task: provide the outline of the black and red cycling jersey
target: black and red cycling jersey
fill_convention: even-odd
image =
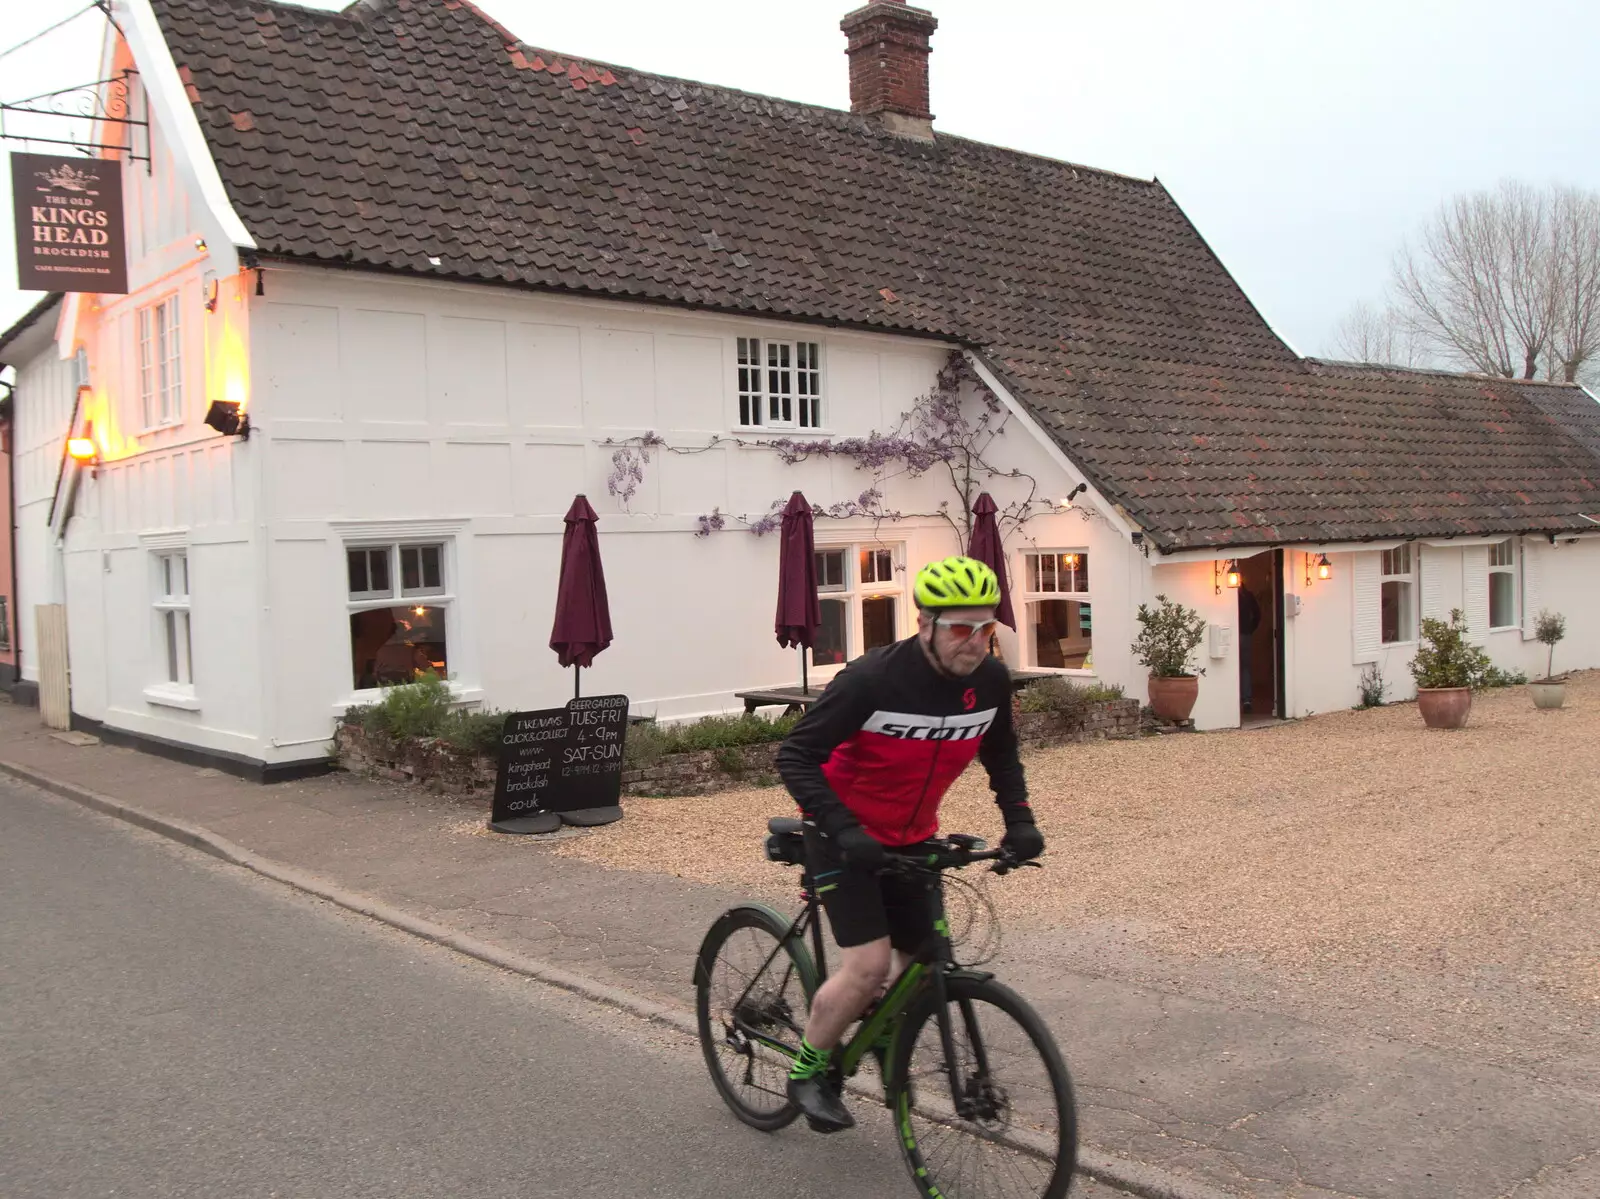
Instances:
[[[903,847],[936,835],[938,807],[947,789],[976,757],[982,762],[1007,825],[1032,820],[1012,717],[1010,672],[1000,660],[988,657],[971,676],[953,679],[935,670],[915,636],[868,653],[842,669],[794,728],[777,753],[778,770],[806,819],[830,836],[854,821],[884,845]]]

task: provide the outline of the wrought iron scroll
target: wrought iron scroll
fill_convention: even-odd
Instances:
[[[44,93],[16,101],[0,102],[0,139],[71,146],[86,153],[105,150],[127,154],[130,161],[145,162],[148,171],[152,170],[149,137],[148,98],[142,96],[141,119],[132,115],[133,82],[138,72],[128,69],[111,78]],[[129,128],[128,144],[86,141],[65,137],[52,137],[14,132],[5,125],[8,114],[91,122]],[[144,153],[140,155],[132,131],[136,128],[144,130]],[[50,132],[62,132],[61,128],[52,126]]]

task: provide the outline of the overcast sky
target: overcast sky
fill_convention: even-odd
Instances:
[[[1355,301],[1381,295],[1393,251],[1446,196],[1513,178],[1600,188],[1600,3],[1591,0],[926,0],[940,21],[931,62],[933,110],[942,131],[1163,182],[1276,330],[1303,354],[1330,352],[1333,326]],[[538,0],[477,0],[481,7],[527,42],[570,54],[835,107],[848,108],[846,64],[838,20],[851,4],[834,0],[607,0],[589,5]],[[94,15],[0,63],[0,98],[10,99],[95,78]],[[0,0],[0,50],[82,7],[76,0]],[[0,239],[0,329],[39,297],[17,291],[10,233]]]

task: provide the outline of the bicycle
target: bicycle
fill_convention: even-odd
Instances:
[[[981,838],[955,834],[919,845],[915,857],[892,853],[885,869],[909,873],[929,884],[937,917],[929,938],[835,1053],[828,1074],[836,1088],[855,1075],[869,1053],[874,1056],[913,1184],[929,1199],[968,1199],[990,1182],[1014,1188],[997,1192],[1060,1199],[1068,1193],[1077,1154],[1076,1113],[1070,1076],[1046,1024],[1023,999],[988,973],[957,964],[944,902],[942,872],[988,861],[1000,876],[1024,865],[1003,849],[990,851]],[[791,921],[758,902],[735,906],[715,920],[701,944],[694,971],[699,1038],[715,1086],[734,1114],[747,1125],[769,1132],[784,1128],[800,1115],[786,1095],[786,1076],[799,1047],[811,998],[827,976],[819,897],[806,868],[801,820],[773,817],[765,844],[768,860],[802,867],[800,913]],[[1020,1054],[1033,1073],[999,1076],[1004,1063]]]

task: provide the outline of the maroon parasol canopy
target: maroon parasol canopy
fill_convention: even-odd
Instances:
[[[801,492],[795,490],[783,512],[780,537],[779,580],[775,630],[778,643],[784,647],[799,646],[808,648],[813,645],[821,622],[820,604],[817,596],[812,508]],[[802,653],[802,689],[806,688],[805,661]]]
[[[997,574],[1000,591],[1000,601],[996,611],[996,619],[1015,630],[1016,626],[1010,595],[1005,559],[1005,554],[997,522],[997,505],[988,493],[980,493],[973,509],[975,517],[967,556],[989,565]]]
[[[562,666],[589,667],[595,657],[612,643],[612,634],[606,589],[597,536],[597,514],[583,495],[578,495],[566,515],[554,623],[550,643]]]

